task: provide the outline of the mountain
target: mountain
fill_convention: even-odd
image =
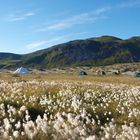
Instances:
[[[75,66],[79,66],[108,65],[118,63],[136,62],[140,62],[140,37],[134,37],[124,40],[116,37],[110,36],[100,36],[102,37],[90,38],[82,40],[76,40],[54,46],[47,49],[40,50],[35,52],[23,55],[20,55],[8,53],[0,53],[0,68],[12,68],[22,66],[34,68],[51,68],[56,67]]]
[[[9,67],[13,66],[11,65],[16,65],[17,62],[19,62],[22,56],[22,55],[15,54],[11,53],[4,53],[0,52],[0,68]]]

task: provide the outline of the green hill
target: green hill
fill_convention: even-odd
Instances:
[[[91,66],[96,65],[94,66],[103,65],[108,65],[117,63],[121,63],[140,62],[140,37],[133,37],[129,39],[123,40],[119,38],[111,36],[101,36],[103,37],[94,38],[90,38],[82,40],[76,40],[54,46],[47,49],[45,49],[28,54],[22,55],[0,53],[0,64],[1,68],[10,68],[22,66],[36,68],[47,68],[73,66]]]

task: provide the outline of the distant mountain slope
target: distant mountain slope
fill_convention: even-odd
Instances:
[[[4,53],[0,52],[0,60],[5,59],[9,60],[7,59],[13,60],[22,58],[21,57],[21,55],[10,53]]]
[[[17,62],[19,62],[22,56],[22,55],[15,54],[11,53],[4,53],[0,52],[0,68],[5,68],[10,67],[17,64]]]
[[[50,48],[34,52],[29,54],[22,55],[16,55],[6,54],[8,55],[4,57],[2,53],[0,53],[0,58],[5,58],[0,61],[0,65],[3,61],[10,60],[14,60],[14,63],[7,66],[8,67],[17,67],[22,65],[22,66],[38,68],[51,68],[55,67],[76,66],[81,66],[102,65],[107,65],[117,63],[138,62],[140,62],[140,37],[133,37],[129,39],[125,40],[111,36],[101,36],[103,37],[84,39],[86,40],[76,40],[61,44],[54,46]]]

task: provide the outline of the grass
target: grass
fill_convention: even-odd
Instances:
[[[91,74],[86,76],[81,77],[77,74],[79,73],[69,74],[60,74],[56,73],[40,74],[35,74],[25,75],[21,75],[6,73],[0,73],[0,76],[1,80],[5,80],[10,81],[15,80],[19,81],[38,80],[43,81],[47,80],[52,81],[52,80],[59,81],[83,81],[96,82],[94,83],[99,82],[105,83],[120,84],[136,85],[140,85],[140,78],[132,77],[134,76],[120,75],[104,76],[96,76]]]
[[[12,114],[16,121],[20,120],[21,122],[25,122],[25,114],[21,117],[17,112],[15,116],[10,112],[8,106],[15,108],[18,112],[21,106],[25,105],[26,106],[30,116],[30,119],[34,122],[35,126],[37,125],[36,120],[39,114],[42,119],[45,112],[48,118],[47,126],[49,127],[47,135],[40,130],[39,131],[34,139],[53,139],[55,135],[59,139],[67,139],[73,136],[70,134],[66,134],[65,126],[71,131],[79,128],[86,131],[86,137],[92,134],[96,135],[100,139],[105,133],[102,127],[107,127],[113,118],[115,123],[114,127],[116,127],[116,133],[120,134],[122,130],[122,126],[125,124],[129,126],[133,122],[135,127],[140,131],[140,111],[139,94],[135,90],[139,91],[140,82],[140,78],[136,78],[129,76],[121,76],[123,75],[115,76],[97,76],[91,75],[80,77],[77,73],[71,74],[59,74],[55,73],[51,74],[44,74],[16,75],[8,73],[1,73],[0,76],[0,92],[1,96],[0,100],[0,104],[4,104],[6,113],[6,115],[1,118],[1,126],[3,122],[4,117],[10,118]],[[59,130],[63,130],[62,133],[55,129],[53,125],[58,123],[62,124],[59,121],[57,114],[61,114],[61,120],[64,120],[64,124],[59,126]],[[73,119],[71,122],[67,116],[69,114],[71,114]],[[15,130],[15,123],[12,121],[13,131]],[[80,137],[80,133],[76,134],[73,132],[75,134],[75,138]],[[19,138],[22,139],[28,139],[27,135]],[[79,124],[73,124],[73,123],[77,117],[79,119],[75,122]],[[93,120],[96,122],[93,126],[91,122]],[[130,112],[132,112],[132,116],[128,117]],[[22,125],[22,130],[24,129]],[[66,115],[62,114],[65,113]],[[90,121],[90,123],[87,122]]]

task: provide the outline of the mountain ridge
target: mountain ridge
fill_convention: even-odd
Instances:
[[[90,66],[107,65],[119,63],[123,63],[140,62],[140,36],[135,36],[128,39],[122,39],[117,37],[111,36],[107,36],[106,34],[106,36],[87,38],[88,39],[83,39],[75,40],[60,44],[51,47],[46,49],[36,51],[31,53],[20,55],[21,54],[5,53],[0,53],[0,68],[15,68],[21,66],[33,68],[47,68],[62,67],[71,66],[69,67],[80,66]]]

